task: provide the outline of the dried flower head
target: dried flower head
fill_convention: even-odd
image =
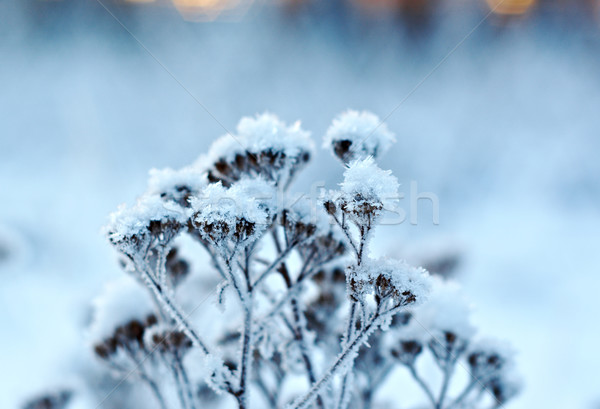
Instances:
[[[23,405],[23,409],[63,409],[67,408],[71,401],[73,396],[73,392],[69,390],[60,390],[45,394],[35,397],[27,402]]]
[[[293,243],[298,243],[305,242],[310,239],[314,238],[318,231],[317,225],[308,219],[302,214],[290,209],[285,209],[280,213],[279,222],[284,229],[289,241]]]
[[[157,320],[153,314],[154,306],[148,293],[131,276],[125,276],[120,279],[107,284],[103,293],[93,300],[93,318],[87,335],[93,345],[97,355],[102,358],[107,358],[116,351],[118,347],[126,344],[139,342],[144,328]]]
[[[208,155],[199,159],[199,164],[205,166],[210,165],[208,176],[210,182],[221,182],[226,186],[247,176],[261,176],[274,182],[279,186],[287,186],[296,173],[300,169],[309,161],[313,148],[313,143],[309,137],[309,133],[301,129],[299,121],[289,126],[272,114],[266,113],[253,117],[244,117],[239,123],[237,129],[237,136],[225,135],[213,144]]]
[[[228,188],[219,183],[209,185],[205,188],[200,196],[191,199],[191,221],[194,228],[198,231],[202,238],[218,246],[234,243],[249,242],[256,240],[272,221],[272,217],[276,212],[276,193],[272,184],[260,178],[240,180]]]
[[[385,124],[381,122],[377,116],[369,112],[365,111],[360,112],[352,110],[348,110],[334,119],[325,136],[323,146],[328,149],[331,149],[333,154],[343,162],[348,163],[356,159],[363,159],[369,156],[377,157],[386,152],[395,141],[394,135],[390,132]]]
[[[167,352],[180,354],[189,350],[192,346],[192,342],[185,334],[185,333],[169,326],[158,324],[148,328],[144,333],[143,342],[146,348],[151,351],[156,350],[164,353]]]
[[[179,256],[177,248],[172,248],[167,255],[165,265],[166,271],[168,275],[170,282],[173,287],[177,286],[188,274],[190,270],[189,262]]]
[[[458,339],[462,344],[467,344],[475,333],[475,329],[470,320],[471,306],[462,293],[460,286],[454,282],[445,280],[436,276],[432,280],[432,290],[428,302],[413,311],[414,318],[433,336],[441,340],[448,338],[453,339]]]
[[[344,181],[340,184],[341,188],[339,194],[335,195],[333,200],[325,203],[327,213],[333,214],[339,209],[346,214],[359,225],[370,224],[384,209],[391,210],[395,208],[399,196],[398,192],[399,186],[397,179],[388,171],[384,171],[376,165],[372,157],[352,162],[344,173]]]
[[[297,248],[303,260],[310,262],[313,265],[320,265],[326,262],[331,261],[342,256],[346,253],[346,240],[342,233],[334,226],[330,223],[330,219],[321,206],[314,207],[309,201],[298,200],[288,206],[281,213],[280,222],[284,229],[287,240],[293,243],[298,243]]]
[[[183,209],[174,202],[166,202],[156,195],[144,195],[138,199],[137,203],[132,207],[120,206],[118,210],[110,215],[109,223],[104,229],[110,242],[121,252],[132,258],[145,254],[156,244],[166,245],[181,231],[187,222],[187,218]]]
[[[473,376],[479,379],[491,379],[512,366],[513,358],[515,353],[508,343],[493,339],[482,339],[470,346],[467,353],[467,360],[472,372]]]
[[[467,361],[471,370],[472,376],[478,380],[480,387],[492,392],[497,403],[501,405],[518,394],[522,387],[522,382],[520,378],[516,373],[514,369],[514,357],[515,353],[509,344],[495,339],[482,339],[470,346],[467,352]]]
[[[503,405],[508,401],[518,395],[521,391],[523,387],[523,383],[520,377],[513,371],[504,371],[486,382],[485,386],[487,390],[492,392],[498,406]]]
[[[149,173],[148,194],[160,196],[164,201],[173,201],[184,207],[189,207],[189,201],[192,196],[199,194],[208,183],[207,174],[196,166],[190,166],[175,170],[170,168],[160,169],[151,169]]]
[[[350,268],[348,272],[347,280],[352,297],[359,299],[368,294],[373,294],[378,302],[385,300],[393,300],[394,305],[417,305],[423,302],[427,298],[431,285],[431,280],[427,271],[421,268],[410,266],[405,261],[389,259],[379,259],[375,260],[366,260],[361,265]]]

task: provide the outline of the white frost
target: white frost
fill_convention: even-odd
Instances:
[[[470,340],[475,332],[475,327],[470,323],[471,306],[462,293],[460,286],[456,283],[449,281],[445,281],[438,277],[432,277],[433,286],[428,302],[413,311],[413,318],[407,329],[408,331],[412,325],[418,330],[420,327],[423,331],[427,331],[431,336],[440,337],[445,333],[449,332],[464,340]]]
[[[357,281],[374,284],[379,276],[385,277],[398,295],[408,292],[415,297],[415,302],[410,305],[416,305],[420,304],[426,300],[431,290],[431,278],[428,272],[422,268],[411,266],[403,260],[387,259],[371,259],[365,260],[361,266],[353,270]]]
[[[241,220],[255,224],[255,234],[265,229],[270,222],[270,218],[276,209],[276,191],[272,184],[260,178],[255,179],[244,179],[235,183],[229,188],[223,187],[220,182],[208,185],[199,196],[191,199],[191,208],[190,212],[196,223],[209,224],[226,224],[232,234],[235,230],[236,224]]]
[[[328,129],[324,138],[323,147],[334,150],[334,155],[337,156],[334,149],[336,142],[347,141],[351,142],[348,154],[348,159],[363,158],[370,156],[378,157],[387,151],[395,141],[393,133],[389,131],[385,123],[382,123],[376,115],[366,111],[361,112],[352,110],[348,110],[337,117],[333,120],[332,124]]]
[[[104,231],[112,242],[120,242],[134,235],[145,234],[151,221],[176,221],[183,223],[186,219],[186,215],[183,209],[174,202],[166,202],[156,195],[142,195],[133,207],[128,207],[125,205],[121,205],[116,212],[111,213],[109,217],[109,223],[104,227]]]
[[[276,116],[270,113],[265,113],[252,117],[243,117],[238,124],[236,135],[225,134],[211,145],[208,155],[199,159],[199,163],[214,163],[222,158],[231,161],[239,154],[247,151],[255,153],[270,150],[283,152],[288,157],[296,157],[303,152],[311,153],[314,149],[314,145],[310,137],[310,133],[302,129],[299,121],[288,126]]]
[[[284,152],[289,157],[293,157],[297,156],[302,152],[312,152],[314,148],[313,143],[309,136],[309,132],[303,130],[299,121],[288,126],[272,113],[264,113],[255,117],[245,117],[241,119],[237,127],[238,133],[248,145],[251,151],[256,152],[271,149]]]
[[[150,194],[158,195],[166,193],[172,196],[176,193],[175,190],[179,187],[186,187],[190,189],[192,193],[197,193],[207,185],[206,174],[198,167],[194,165],[175,170],[170,168],[158,169],[152,169],[149,171],[148,192]]]
[[[344,180],[341,184],[342,199],[350,206],[351,211],[354,200],[358,197],[374,205],[381,204],[385,209],[390,210],[395,209],[399,196],[399,185],[397,179],[392,174],[391,170],[383,170],[377,166],[372,157],[352,162],[344,173]]]
[[[149,293],[132,276],[123,276],[120,279],[107,283],[102,293],[92,301],[93,309],[93,318],[87,335],[92,343],[100,342],[113,335],[116,328],[125,324],[134,319],[142,321],[155,310]]]

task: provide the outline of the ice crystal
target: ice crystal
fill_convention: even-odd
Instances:
[[[325,136],[323,144],[325,148],[331,149],[333,154],[345,163],[347,163],[355,159],[365,158],[369,156],[377,157],[387,151],[395,141],[394,135],[388,129],[385,123],[382,123],[376,115],[366,111],[361,112],[352,110],[348,110],[334,119]]]

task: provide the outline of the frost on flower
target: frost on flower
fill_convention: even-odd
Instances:
[[[165,202],[157,195],[143,195],[133,207],[120,206],[118,210],[109,216],[109,223],[104,229],[111,243],[123,253],[131,257],[146,253],[154,242],[166,244],[183,228],[187,219],[182,208],[174,202]]]
[[[237,129],[237,135],[224,135],[212,145],[208,155],[200,159],[198,165],[208,167],[208,179],[212,182],[220,182],[226,186],[246,176],[260,176],[275,182],[278,186],[287,187],[298,170],[304,166],[310,159],[313,149],[313,143],[309,137],[309,133],[303,130],[298,122],[288,126],[274,115],[269,113],[265,113],[254,117],[244,117],[239,123]]]
[[[332,153],[344,163],[348,163],[355,159],[363,159],[369,156],[377,157],[386,152],[395,141],[393,133],[388,130],[386,124],[380,122],[379,118],[375,115],[369,112],[365,111],[360,112],[352,110],[348,110],[337,117],[327,131],[324,140],[323,146],[332,150]]]
[[[163,353],[173,353],[182,354],[192,347],[192,341],[187,337],[183,331],[177,330],[171,326],[161,324],[157,324],[147,328],[143,337],[144,344],[147,349],[151,351],[157,350]]]
[[[467,361],[473,376],[478,379],[480,388],[492,393],[496,402],[501,405],[519,393],[522,387],[522,383],[514,368],[514,358],[515,352],[508,343],[494,339],[481,339],[475,343],[468,349],[467,356]]]
[[[423,351],[428,342],[429,338],[428,334],[417,324],[413,325],[415,321],[411,320],[409,324],[404,327],[395,328],[385,337],[386,347],[392,357],[396,359],[405,366],[413,366],[417,358]]]
[[[344,180],[340,185],[340,192],[334,195],[333,199],[325,203],[326,210],[331,214],[335,214],[339,208],[359,225],[370,225],[375,217],[381,214],[382,210],[393,210],[397,204],[399,185],[397,179],[388,171],[383,170],[376,165],[372,157],[352,162],[344,174]]]
[[[142,345],[143,332],[146,327],[156,322],[153,303],[147,291],[133,278],[129,276],[124,277],[108,284],[102,294],[93,301],[93,319],[88,332],[88,336],[94,347],[96,355],[103,359],[109,359],[118,349],[133,346],[138,347]]]
[[[276,208],[275,191],[271,184],[261,179],[245,179],[234,184],[228,188],[219,183],[208,185],[199,196],[191,199],[191,217],[192,223],[203,239],[215,244],[220,245],[229,241],[236,243],[253,240],[259,237],[271,221],[272,215]]]
[[[66,409],[72,407],[73,393],[70,389],[60,389],[58,390],[53,390],[43,394],[33,397],[23,404],[22,409]]]
[[[521,378],[515,370],[511,368],[510,370],[506,370],[498,374],[487,382],[487,390],[493,393],[496,404],[502,405],[516,396],[520,393],[523,387],[523,382]]]
[[[447,337],[449,334],[466,342],[470,340],[476,331],[470,321],[471,307],[465,298],[458,284],[435,277],[433,280],[433,288],[429,300],[426,304],[421,306],[413,312],[414,318],[432,334],[437,337]]]
[[[174,201],[183,207],[189,207],[189,199],[193,196],[198,194],[208,184],[206,173],[196,166],[190,166],[175,170],[170,168],[160,169],[151,169],[149,173],[148,194],[153,195],[159,195],[163,200],[170,201]]]
[[[312,202],[308,200],[297,200],[288,204],[280,214],[279,223],[283,228],[288,241],[297,245],[297,248],[303,259],[308,260],[314,264],[321,264],[327,262],[344,255],[346,251],[345,239],[339,230],[334,227],[330,222],[329,217],[321,206],[314,206]]]
[[[321,409],[332,408],[343,409],[377,407],[377,391],[398,364],[408,370],[431,404],[431,408],[486,407],[478,400],[488,390],[500,405],[518,393],[520,386],[512,371],[512,351],[495,342],[471,343],[474,329],[469,320],[469,307],[456,285],[431,278],[426,270],[396,259],[369,259],[369,247],[378,216],[395,207],[398,197],[398,179],[376,165],[374,158],[389,148],[394,138],[373,114],[350,111],[337,118],[327,132],[326,142],[346,166],[341,186],[314,207],[312,201],[292,200],[287,189],[296,172],[306,164],[313,148],[307,133],[297,123],[289,126],[270,113],[240,120],[235,137],[227,135],[214,143],[209,153],[193,165],[179,169],[151,170],[147,192],[131,207],[122,206],[113,214],[104,230],[111,243],[125,256],[128,276],[110,286],[94,303],[94,317],[88,333],[95,354],[109,370],[120,374],[146,388],[137,392],[124,391],[119,396],[118,407],[150,406],[163,409],[212,407]],[[222,307],[224,292],[237,299],[219,312],[211,310],[192,319],[192,313],[214,294]],[[475,375],[459,393],[452,377],[460,359]],[[422,365],[436,365],[442,376],[442,387],[438,395],[439,378],[427,379],[431,371],[420,374]],[[198,258],[191,246],[199,246]],[[490,404],[490,394],[482,402]],[[189,283],[202,283],[203,289]],[[213,274],[202,274],[210,267]]]
[[[499,373],[503,370],[512,367],[515,352],[508,343],[495,339],[488,338],[479,340],[469,347],[467,360],[475,376],[479,378],[490,377]]]
[[[280,152],[288,158],[299,158],[305,154],[310,154],[314,148],[312,140],[309,137],[309,132],[302,130],[299,120],[288,127],[287,125],[271,113],[266,113],[253,117],[245,117],[241,119],[237,127],[238,135],[248,142],[247,147],[254,152],[262,152],[269,151]]]
[[[405,261],[389,259],[380,259],[376,260],[366,260],[361,266],[354,266],[349,269],[348,282],[352,296],[359,298],[367,294],[374,294],[377,300],[393,299],[395,305],[418,305],[427,299],[431,286],[431,280],[427,271],[421,268],[410,266]]]
[[[447,282],[437,277],[432,277],[432,290],[427,302],[411,311],[410,319],[406,325],[395,330],[391,336],[396,344],[392,351],[393,355],[407,365],[416,357],[412,355],[416,350],[420,353],[422,349],[428,346],[432,352],[436,361],[443,365],[450,359],[462,353],[468,345],[476,330],[470,322],[470,306],[462,294],[458,285],[452,282]]]

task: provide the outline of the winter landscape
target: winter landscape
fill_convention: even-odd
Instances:
[[[0,129],[0,368],[0,407],[36,409],[124,408],[177,409],[222,408],[598,408],[600,404],[598,301],[600,263],[595,256],[600,240],[600,120],[596,112],[600,102],[600,5],[593,1],[277,1],[7,1],[0,2]]]

